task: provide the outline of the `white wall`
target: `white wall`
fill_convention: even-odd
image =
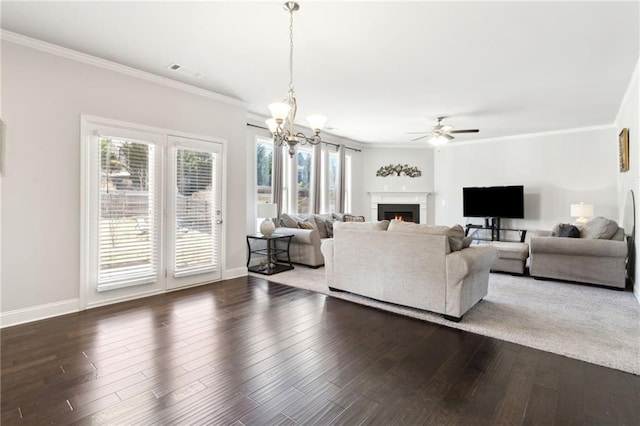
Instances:
[[[368,220],[378,220],[371,217],[371,202],[368,191],[387,191],[400,192],[407,191],[434,192],[434,185],[433,150],[426,147],[418,148],[405,148],[377,147],[365,149],[362,156],[363,162],[361,179],[363,190],[361,197],[360,196],[362,212]],[[411,167],[417,167],[423,174],[419,177],[413,178],[405,176],[376,177],[376,173],[379,168],[391,164],[406,164]],[[433,198],[431,194],[428,198],[427,215],[427,224],[435,224]]]
[[[617,133],[612,127],[580,130],[572,132],[518,137],[471,144],[452,144],[435,150],[434,167],[436,223],[448,225],[466,222],[462,209],[462,188],[466,186],[524,185],[525,197],[525,220],[504,220],[503,225],[531,230],[550,229],[559,222],[572,222],[576,219],[569,216],[570,204],[582,202],[595,205],[595,215],[615,218],[619,216],[617,193]]]
[[[617,186],[617,197],[620,208],[620,220],[627,219],[624,221],[629,222],[629,214],[626,210],[626,202],[629,191],[633,191],[635,198],[635,218],[636,230],[635,239],[637,252],[638,241],[640,243],[640,232],[638,225],[640,225],[640,183],[639,179],[640,159],[640,128],[639,124],[640,110],[640,60],[633,74],[626,93],[616,118],[616,132],[620,132],[622,128],[629,128],[629,148],[630,154],[629,171],[624,173],[618,173]],[[640,274],[637,267],[637,254],[636,261],[634,294],[640,302]]]
[[[2,266],[1,309],[3,313],[75,300],[79,297],[80,197],[80,114],[86,114],[218,138],[227,140],[228,181],[226,208],[226,272],[236,273],[243,270],[246,259],[245,237],[246,185],[246,111],[243,106],[219,101],[9,42],[2,41],[2,87],[3,119],[6,124],[5,166],[2,183],[1,242],[3,249]]]

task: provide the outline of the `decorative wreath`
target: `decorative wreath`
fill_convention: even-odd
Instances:
[[[403,165],[399,164],[395,165],[391,164],[387,166],[382,166],[376,171],[376,176],[383,177],[392,176],[395,172],[396,176],[401,176],[402,173],[407,176],[412,178],[421,176],[421,171],[416,167],[411,167],[406,164]]]

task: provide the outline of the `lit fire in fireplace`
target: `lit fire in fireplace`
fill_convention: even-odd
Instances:
[[[399,215],[395,215],[394,219],[400,221],[404,221],[404,220],[403,216]]]

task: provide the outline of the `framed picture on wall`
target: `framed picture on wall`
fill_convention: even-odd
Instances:
[[[629,169],[629,141],[628,128],[623,128],[619,135],[619,160],[620,172],[627,172]]]

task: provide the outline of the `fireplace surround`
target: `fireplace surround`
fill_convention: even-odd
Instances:
[[[427,202],[430,192],[416,192],[400,191],[396,192],[390,191],[369,191],[371,202],[371,220],[379,218],[379,205],[395,205],[403,212],[412,211],[407,208],[409,205],[418,206],[418,212],[413,211],[414,223],[427,223]]]

